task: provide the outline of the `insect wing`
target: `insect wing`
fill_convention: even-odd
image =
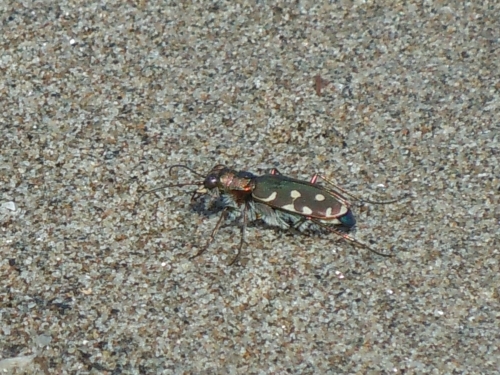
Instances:
[[[338,200],[324,187],[307,182],[279,175],[264,175],[255,178],[252,196],[256,201],[266,204],[274,208],[312,218],[323,220],[332,220],[344,216],[350,212],[349,207]]]

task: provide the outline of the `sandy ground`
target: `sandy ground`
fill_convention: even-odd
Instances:
[[[78,374],[490,374],[499,371],[500,125],[500,6],[498,2],[330,2],[200,2],[183,6],[172,2],[7,1],[0,4],[1,33],[0,80],[0,360],[5,373]],[[227,222],[203,256],[189,260],[205,243],[218,219],[218,212],[210,214],[189,203],[193,187],[170,188],[137,200],[143,191],[167,184],[202,181],[202,177],[180,168],[169,175],[167,166],[185,164],[204,176],[218,162],[260,175],[274,167],[289,176],[307,180],[318,171],[361,198],[383,200],[410,194],[409,198],[390,205],[354,204],[358,225],[353,237],[395,257],[385,258],[355,247],[333,235],[309,236],[271,229],[257,222],[249,226],[240,264],[228,267],[240,240],[239,222]]]

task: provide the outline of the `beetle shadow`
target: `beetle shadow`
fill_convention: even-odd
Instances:
[[[224,208],[222,201],[220,197],[215,198],[211,197],[203,196],[196,199],[190,203],[190,207],[192,211],[193,211],[197,214],[206,218],[211,217],[215,215],[220,214]]]

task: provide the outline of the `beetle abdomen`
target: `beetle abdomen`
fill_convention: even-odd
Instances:
[[[279,175],[263,175],[255,178],[253,182],[252,196],[256,201],[261,202],[274,208],[295,214],[321,220],[332,220],[341,218],[346,216],[345,221],[341,223],[347,226],[355,220],[350,212],[349,208],[337,199],[326,189],[321,186]]]
[[[355,226],[356,222],[356,220],[351,210],[347,210],[349,211],[343,216],[337,219],[342,223],[342,225],[345,227],[349,229],[353,228]]]

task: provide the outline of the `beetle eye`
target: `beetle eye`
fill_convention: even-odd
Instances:
[[[204,187],[208,189],[213,189],[217,187],[218,179],[217,177],[213,175],[208,175],[204,182]]]

